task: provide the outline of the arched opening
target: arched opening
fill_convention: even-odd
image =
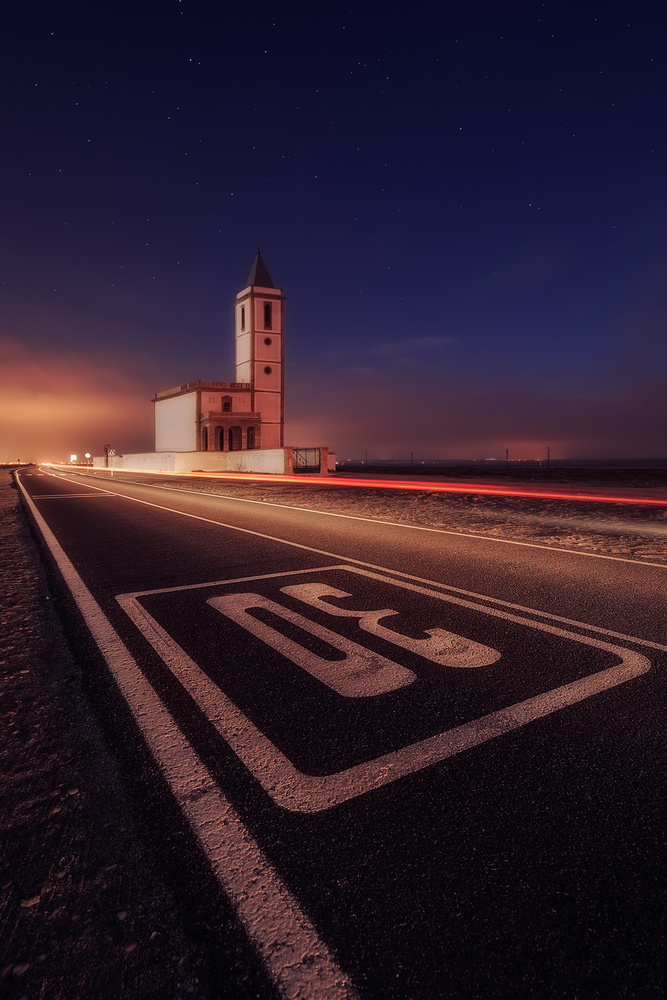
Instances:
[[[207,451],[208,449],[208,428],[204,427],[202,430],[201,440],[201,444],[202,450]]]
[[[242,435],[241,428],[237,426],[229,427],[228,435],[229,451],[241,450],[241,446]]]
[[[232,408],[232,401],[231,397],[227,396],[222,398],[221,402],[222,412],[231,412]]]
[[[215,432],[215,450],[224,451],[224,428],[216,427]]]
[[[246,446],[248,450],[255,449],[255,430],[254,426],[250,426],[247,428],[246,439]]]

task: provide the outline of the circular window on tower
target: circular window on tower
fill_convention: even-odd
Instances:
[[[270,375],[272,372],[272,368],[269,366],[265,366],[264,368],[264,372],[266,375]]]
[[[265,339],[264,337],[264,343],[266,346],[270,346],[272,344],[272,340],[270,337],[266,337]]]

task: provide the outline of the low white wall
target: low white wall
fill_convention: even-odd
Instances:
[[[212,472],[251,472],[273,474],[291,473],[293,469],[293,448],[261,449],[248,451],[220,452],[163,452],[128,454],[121,456],[110,456],[107,468],[173,472],[193,472],[197,471]],[[103,468],[107,467],[104,457],[94,457],[92,463],[94,468]]]
[[[120,456],[110,456],[107,463],[104,456],[92,458],[93,468],[102,468],[173,472],[181,473],[194,472],[240,472],[274,474],[292,474],[294,470],[293,447],[226,452],[162,452],[127,454]],[[321,447],[321,474],[336,471],[336,455]]]
[[[237,451],[225,453],[224,457],[227,461],[226,467],[227,471],[243,472],[284,473],[291,473],[293,469],[293,448],[284,448],[282,449],[262,449],[247,451]]]
[[[142,453],[138,454],[119,456],[110,456],[107,461],[104,456],[94,456],[91,463],[93,468],[127,469],[132,468],[137,470],[158,471],[175,471],[174,460],[175,453]]]

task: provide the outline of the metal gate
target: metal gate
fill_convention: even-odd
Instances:
[[[295,473],[319,472],[321,460],[320,448],[293,448],[293,468]]]

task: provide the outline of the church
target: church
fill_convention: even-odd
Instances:
[[[155,452],[186,451],[225,452],[244,450],[282,448],[284,444],[284,362],[283,339],[285,298],[281,289],[275,287],[259,250],[244,287],[235,297],[235,382],[226,382],[198,380],[158,393],[153,400],[155,408]]]
[[[284,473],[307,471],[325,474],[335,467],[335,456],[329,454],[327,448],[304,448],[284,447],[284,297],[282,289],[275,287],[259,249],[244,286],[234,299],[235,381],[196,380],[156,393],[154,398],[155,452],[130,455],[111,454],[93,462],[112,468],[177,472],[212,471]]]

